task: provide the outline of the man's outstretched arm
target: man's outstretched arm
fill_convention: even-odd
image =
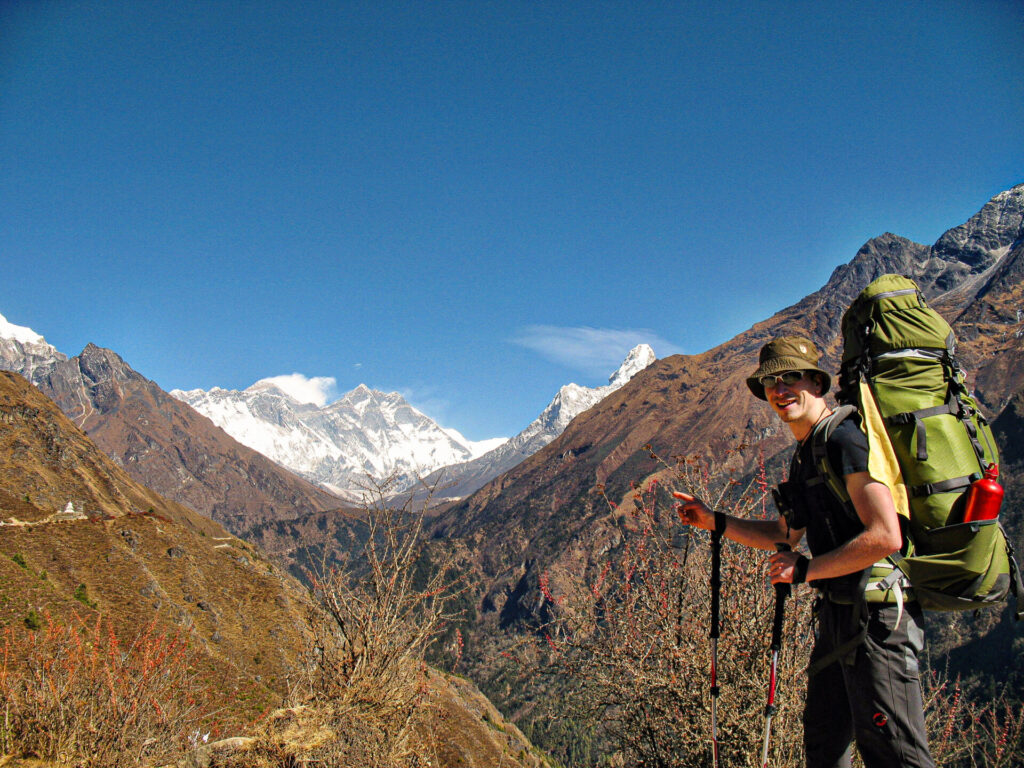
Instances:
[[[725,536],[732,540],[750,547],[766,550],[775,550],[778,543],[786,543],[795,548],[804,535],[804,529],[790,530],[784,519],[780,518],[772,520],[754,520],[725,514],[726,521]],[[678,507],[679,518],[686,524],[714,531],[715,525],[714,512],[700,499],[687,493],[675,491],[672,495],[681,502]]]

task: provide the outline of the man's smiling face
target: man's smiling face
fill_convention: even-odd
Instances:
[[[774,386],[765,388],[766,399],[784,423],[791,424],[807,421],[812,426],[821,415],[822,404],[820,395],[821,387],[806,371],[802,376],[796,383],[788,385],[777,378]]]

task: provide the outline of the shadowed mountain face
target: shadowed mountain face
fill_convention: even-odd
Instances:
[[[825,287],[722,345],[699,355],[671,357],[654,363],[624,387],[575,419],[559,439],[439,517],[433,530],[436,537],[466,539],[483,583],[480,608],[507,617],[528,614],[540,571],[554,563],[576,572],[615,537],[602,502],[591,491],[597,483],[606,484],[609,496],[617,499],[656,468],[645,445],[661,456],[698,453],[715,457],[740,473],[749,470],[758,452],[770,458],[792,442],[766,405],[751,396],[744,379],[756,366],[758,348],[775,336],[798,333],[811,337],[823,352],[823,368],[837,371],[841,350],[840,319],[851,301],[874,278],[893,271],[914,278],[929,301],[951,321],[961,340],[961,357],[971,370],[980,400],[991,413],[998,413],[1024,382],[1024,324],[1018,311],[1024,289],[1024,188],[1023,184],[993,198],[971,221],[948,232],[931,248],[888,233],[866,243],[851,262],[836,269]],[[742,444],[754,448],[741,455],[728,453]]]
[[[256,524],[339,507],[339,500],[234,440],[189,406],[167,394],[154,383],[134,371],[116,353],[90,344],[76,357],[35,372],[34,383],[132,477],[160,493],[210,517],[238,533]]]
[[[136,483],[110,459],[49,400],[16,373],[0,372],[0,625],[19,626],[30,609],[64,619],[74,613],[88,620],[100,611],[129,639],[152,620],[160,631],[181,631],[192,639],[208,662],[211,676],[229,689],[248,691],[254,705],[268,702],[284,689],[285,677],[304,647],[303,616],[306,594],[250,545],[228,534],[219,524]],[[82,584],[89,601],[74,597]]]
[[[1024,389],[1014,395],[1007,406],[992,424],[993,433],[1001,449],[1001,470],[1008,470],[1020,475],[1024,475]]]

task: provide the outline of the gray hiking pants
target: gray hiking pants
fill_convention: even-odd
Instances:
[[[867,620],[867,633],[863,640],[842,657],[813,674],[809,679],[804,717],[804,736],[808,768],[850,768],[851,744],[854,740],[866,768],[935,768],[927,744],[917,655],[923,648],[922,612],[916,603],[905,604],[899,627],[895,626],[897,606],[878,604],[862,606],[838,604],[822,597],[818,607],[818,632],[810,663],[831,654],[863,630],[863,621]]]

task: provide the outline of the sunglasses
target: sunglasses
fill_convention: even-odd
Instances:
[[[793,386],[802,379],[804,375],[803,371],[788,371],[775,375],[766,375],[761,377],[758,381],[765,389],[774,389],[780,381],[787,386]]]

